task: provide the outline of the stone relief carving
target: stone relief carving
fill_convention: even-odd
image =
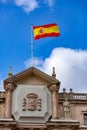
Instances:
[[[64,113],[64,117],[67,118],[65,119],[70,118],[70,103],[69,103],[67,98],[65,98],[65,101],[63,103]]]
[[[64,117],[64,113],[63,106],[59,106],[58,113],[58,115],[59,119],[63,119]]]
[[[33,93],[29,93],[29,95],[28,93],[24,99],[23,97],[22,106],[22,110],[24,111],[28,110],[31,111],[35,111],[36,110],[41,111],[41,98],[39,98],[37,94]]]

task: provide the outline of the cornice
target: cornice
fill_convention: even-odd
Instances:
[[[33,75],[34,76],[35,76],[51,84],[54,83],[58,84],[59,82],[60,84],[59,80],[58,80],[53,77],[52,77],[45,73],[41,71],[34,67],[30,67],[32,68],[29,68],[15,75],[14,75],[11,77],[4,80],[4,84],[7,82],[16,82],[22,79]]]

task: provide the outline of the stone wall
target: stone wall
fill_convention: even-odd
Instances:
[[[0,118],[3,118],[5,115],[5,92],[0,92]]]

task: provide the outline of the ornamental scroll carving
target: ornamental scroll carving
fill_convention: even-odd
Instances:
[[[37,111],[35,110],[40,111],[41,111],[41,98],[39,98],[37,94],[33,93],[29,93],[29,95],[28,93],[24,99],[23,97],[22,106],[22,110],[25,111],[29,110],[30,111]]]

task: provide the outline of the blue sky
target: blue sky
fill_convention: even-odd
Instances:
[[[66,89],[73,88],[77,92],[81,91],[86,93],[87,89],[86,87],[87,85],[87,31],[87,0],[0,0],[0,89],[2,90],[3,84],[2,86],[2,81],[6,78],[7,78],[8,73],[10,65],[11,66],[13,67],[13,74],[15,74],[25,69],[30,66],[31,54],[31,24],[36,25],[42,25],[47,24],[54,23],[58,24],[60,31],[60,37],[54,37],[44,38],[37,40],[33,40],[34,46],[34,62],[35,66],[49,74],[53,73],[52,72],[53,65],[56,69],[57,78],[61,81],[61,88],[65,87]],[[84,91],[83,89],[84,86]]]

